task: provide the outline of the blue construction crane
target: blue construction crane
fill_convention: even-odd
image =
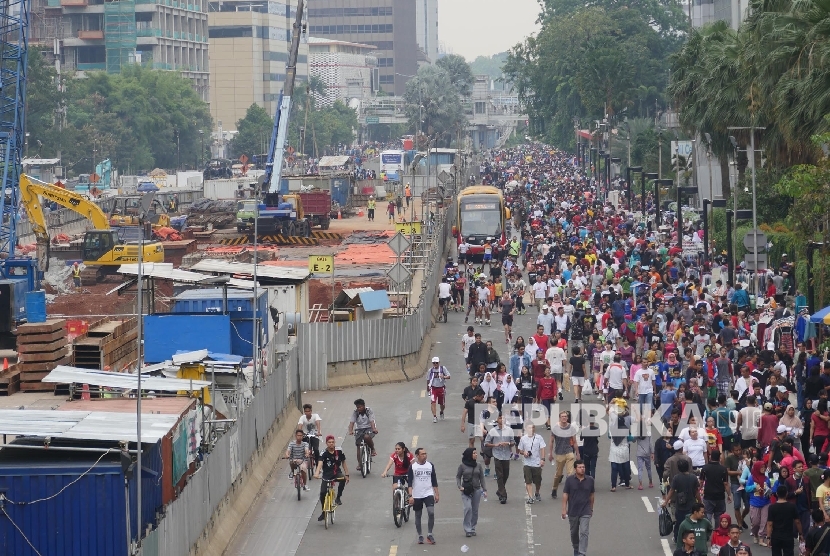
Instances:
[[[304,0],[299,0],[292,32],[292,41],[286,71],[285,88],[280,95],[278,108],[275,117],[263,182],[263,188],[266,192],[265,201],[265,206],[277,206],[281,175],[284,159],[285,146],[288,130],[288,124],[295,81],[299,47],[301,36],[304,30],[303,18],[304,6]]]
[[[0,315],[15,315],[12,319],[0,318],[0,334],[8,332],[13,328],[15,323],[25,319],[25,293],[39,288],[41,274],[38,270],[37,261],[27,257],[15,257],[20,194],[19,181],[22,170],[22,152],[24,144],[25,121],[26,82],[29,23],[29,0],[0,0],[0,155],[2,159],[2,189],[0,193],[0,300]]]

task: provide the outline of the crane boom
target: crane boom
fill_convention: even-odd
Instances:
[[[298,0],[296,17],[293,27],[292,40],[286,72],[285,88],[280,96],[279,106],[275,118],[274,123],[264,178],[264,184],[268,184],[268,194],[278,194],[280,187],[280,179],[283,166],[285,145],[286,141],[291,103],[295,83],[298,54],[303,25],[304,0]]]

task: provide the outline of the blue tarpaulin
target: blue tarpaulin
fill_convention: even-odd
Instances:
[[[361,303],[363,307],[364,311],[371,311],[382,310],[391,308],[391,303],[386,290],[373,290],[375,291],[362,292],[358,294]]]

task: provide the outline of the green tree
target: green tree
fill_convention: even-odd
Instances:
[[[464,57],[456,54],[451,54],[439,58],[436,64],[439,68],[444,69],[449,75],[451,83],[455,86],[459,93],[463,97],[467,97],[471,95],[474,82],[474,76],[470,66],[466,61]]]
[[[449,146],[460,126],[467,125],[460,93],[453,83],[450,74],[439,66],[423,66],[413,78],[408,81],[404,96],[406,102],[405,109],[411,127],[417,132],[421,132],[433,139],[432,146]]]
[[[508,52],[507,51],[488,56],[479,56],[469,64],[474,75],[486,75],[497,81],[503,79],[503,75],[502,68],[507,60]]]
[[[31,48],[28,53],[26,113],[26,130],[30,135],[29,139],[30,153],[35,149],[40,156],[49,157],[55,156],[60,148],[61,141],[60,128],[57,124],[60,117],[60,113],[65,101],[65,96],[59,86],[57,73],[53,65],[49,64],[40,49]],[[42,148],[37,148],[38,140],[42,144]]]
[[[230,146],[235,159],[243,154],[247,155],[250,160],[254,154],[263,154],[263,145],[268,148],[274,124],[273,119],[262,107],[255,103],[248,108],[244,117],[236,122],[237,135],[232,139]]]

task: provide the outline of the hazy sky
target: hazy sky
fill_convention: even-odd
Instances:
[[[538,0],[438,0],[438,29],[439,39],[452,53],[463,55],[469,62],[481,55],[488,56],[506,50],[538,30],[535,22],[540,10]]]

